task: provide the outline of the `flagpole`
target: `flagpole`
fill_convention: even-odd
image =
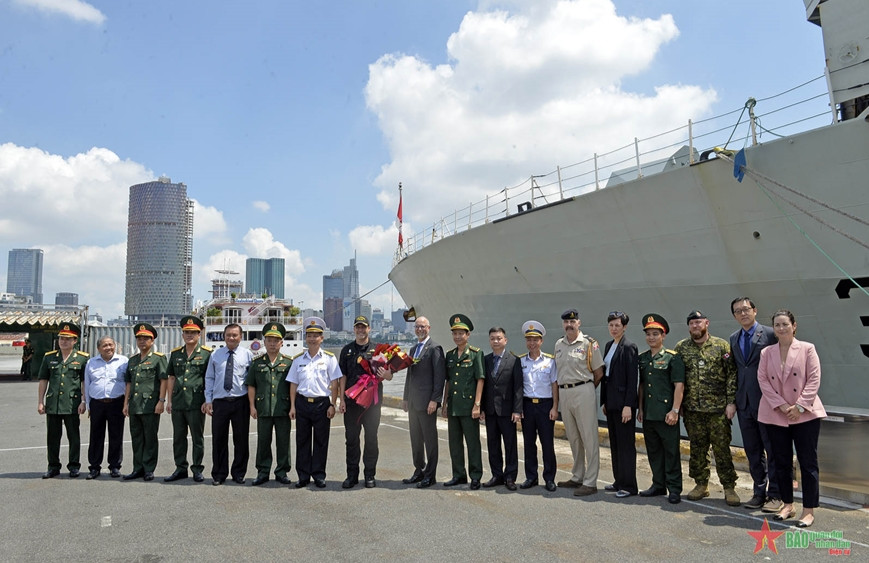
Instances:
[[[398,242],[399,246],[399,252],[401,255],[403,248],[403,235],[402,231],[403,223],[403,211],[402,207],[403,205],[402,184],[403,183],[399,182],[399,193],[400,195],[397,216],[399,224]]]

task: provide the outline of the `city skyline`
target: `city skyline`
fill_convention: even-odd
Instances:
[[[35,304],[43,304],[43,269],[44,251],[38,248],[30,249],[23,249],[19,248],[10,250],[8,254],[8,266],[6,291],[21,297],[30,297]]]

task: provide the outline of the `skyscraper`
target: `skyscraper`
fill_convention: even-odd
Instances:
[[[284,299],[285,287],[284,283],[285,259],[281,258],[272,258],[268,259],[256,258],[248,258],[246,261],[246,293],[255,295],[268,294],[280,299]]]
[[[156,322],[177,320],[192,310],[192,276],[193,202],[187,198],[186,184],[173,184],[168,177],[161,177],[156,181],[130,186],[127,252],[125,305],[125,313],[131,321]]]
[[[70,306],[78,306],[79,297],[77,293],[67,292],[57,292],[55,298],[55,307]]]
[[[42,281],[44,252],[40,249],[14,249],[9,251],[8,258],[7,287],[6,291],[21,296],[30,296],[33,303],[43,304]]]
[[[333,330],[341,330],[343,325],[343,312],[342,314],[344,293],[343,272],[336,269],[329,275],[323,275],[323,318],[327,326]]]

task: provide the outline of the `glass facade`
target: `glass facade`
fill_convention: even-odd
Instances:
[[[245,281],[246,293],[259,296],[265,294],[281,299],[285,298],[285,287],[284,283],[285,261],[283,258],[273,258],[269,259],[255,258],[249,258],[246,262],[246,279]]]
[[[43,260],[44,252],[40,249],[14,249],[9,251],[8,258],[7,283],[7,292],[22,296],[29,296],[33,303],[42,304],[43,300],[42,278],[43,270]]]

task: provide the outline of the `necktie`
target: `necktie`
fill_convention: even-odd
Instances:
[[[418,359],[423,343],[419,341],[414,350],[413,357],[414,359]]]
[[[749,357],[750,349],[750,336],[748,332],[743,331],[742,338],[742,351],[744,360],[747,362]]]
[[[233,384],[234,360],[234,350],[229,350],[226,365],[224,379],[224,389],[227,391],[231,391]]]
[[[493,369],[492,374],[493,376],[497,374],[499,366],[501,359],[501,357],[496,355],[493,359],[494,359]]]

